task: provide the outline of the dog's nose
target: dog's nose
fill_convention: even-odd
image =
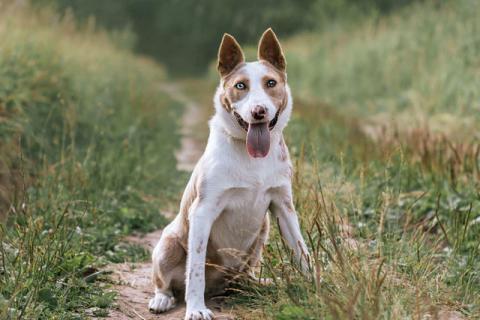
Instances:
[[[254,107],[251,112],[254,119],[256,120],[260,120],[264,119],[267,112],[267,111],[265,107],[261,105],[258,105]]]

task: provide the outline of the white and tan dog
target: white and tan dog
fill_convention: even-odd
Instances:
[[[218,68],[221,78],[214,100],[216,113],[210,122],[210,134],[205,151],[195,168],[183,195],[179,214],[165,229],[153,253],[153,279],[155,286],[155,296],[149,303],[150,310],[155,313],[165,312],[175,306],[175,296],[184,291],[187,308],[185,319],[213,319],[213,314],[205,305],[204,292],[213,293],[223,290],[226,282],[226,274],[214,266],[219,266],[223,269],[250,273],[260,262],[262,249],[268,238],[269,226],[268,210],[278,222],[281,233],[304,269],[308,269],[308,251],[301,233],[297,216],[293,205],[291,184],[292,166],[282,132],[288,121],[292,110],[292,99],[287,81],[285,58],[277,38],[272,30],[268,29],[261,38],[258,50],[258,61],[245,63],[242,49],[232,36],[225,34],[219,49]]]

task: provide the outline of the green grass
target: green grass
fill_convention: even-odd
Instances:
[[[276,232],[266,250],[263,265],[264,275],[276,279],[274,286],[262,287],[248,281],[240,287],[242,294],[233,296],[232,301],[245,307],[244,318],[250,319],[420,319],[429,316],[435,319],[455,312],[472,319],[480,318],[480,210],[479,181],[478,102],[480,98],[478,64],[480,54],[477,12],[478,4],[471,1],[450,1],[440,4],[428,2],[405,8],[387,17],[367,19],[353,29],[349,26],[335,25],[325,31],[300,35],[285,42],[290,83],[296,98],[293,119],[285,132],[297,171],[294,180],[295,203],[318,270],[308,278],[303,277],[291,260],[291,256]]]
[[[296,99],[293,118],[285,133],[295,167],[294,185],[295,203],[316,269],[308,278],[301,275],[275,229],[264,254],[263,273],[276,281],[274,285],[265,287],[249,282],[240,284],[240,293],[232,296],[238,315],[247,319],[405,319],[437,318],[453,311],[471,319],[480,318],[480,222],[478,116],[480,50],[476,1],[461,0],[438,3],[428,1],[401,9],[389,16],[369,18],[354,26],[333,25],[323,31],[299,35],[284,42],[289,64],[289,79]],[[4,318],[86,318],[85,309],[96,307],[97,316],[105,315],[114,297],[98,268],[105,263],[146,259],[146,251],[120,242],[122,237],[135,231],[144,232],[165,224],[158,210],[177,205],[178,191],[187,178],[176,171],[173,150],[178,145],[177,122],[182,108],[159,90],[165,78],[162,68],[147,60],[136,57],[127,50],[129,35],[120,43],[104,33],[75,28],[69,17],[59,22],[48,11],[31,14],[27,11],[5,11],[0,16],[0,134],[0,204],[5,207],[0,233],[0,315]],[[210,108],[213,89],[211,78],[183,81],[187,94]]]
[[[105,315],[115,295],[101,280],[104,276],[98,267],[110,262],[144,260],[148,254],[141,248],[121,243],[122,237],[135,231],[144,232],[157,228],[166,222],[159,212],[178,197],[178,188],[186,179],[176,171],[173,150],[178,146],[177,123],[182,108],[159,89],[166,76],[159,66],[148,60],[135,57],[129,50],[122,49],[106,34],[88,29],[78,30],[67,16],[62,22],[48,10],[32,13],[27,9],[15,9],[7,6],[0,16],[0,36],[2,43],[0,50],[0,134],[3,140],[0,148],[3,221],[0,227],[0,318],[74,319],[87,317],[85,309],[97,307],[96,315]]]
[[[290,80],[297,94],[307,99],[318,99],[337,108],[360,115],[370,115],[378,113],[408,114],[415,113],[417,117],[425,116],[420,120],[444,113],[451,114],[469,121],[472,126],[474,119],[468,119],[470,115],[478,114],[480,75],[478,71],[478,54],[480,50],[480,23],[478,17],[479,3],[470,0],[458,1],[427,1],[404,8],[387,17],[373,17],[364,21],[360,25],[348,26],[333,24],[326,31],[301,35],[287,42],[287,50]]]
[[[265,276],[276,279],[274,286],[263,287],[251,282],[243,283],[240,288],[241,293],[232,297],[232,303],[247,308],[240,313],[247,319],[420,319],[428,314],[434,318],[456,311],[471,319],[479,317],[480,278],[479,257],[480,246],[478,216],[480,205],[477,181],[468,180],[454,184],[439,171],[431,171],[410,161],[408,152],[400,145],[394,150],[370,151],[379,147],[360,134],[350,120],[328,107],[297,102],[295,115],[286,132],[287,140],[293,156],[296,172],[294,179],[295,204],[301,219],[302,228],[312,253],[317,271],[308,278],[302,276],[275,229],[264,254],[263,271]]]

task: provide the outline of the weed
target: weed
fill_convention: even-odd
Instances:
[[[47,10],[34,14],[27,8],[11,6],[1,13],[0,30],[2,45],[0,52],[0,110],[2,117],[0,128],[3,143],[0,147],[5,188],[2,195],[3,221],[0,230],[0,277],[1,313],[8,318],[83,318],[89,315],[103,315],[115,296],[100,280],[106,276],[99,270],[104,263],[143,260],[148,256],[144,249],[121,243],[122,237],[135,231],[145,232],[162,226],[166,221],[158,211],[177,197],[177,188],[186,178],[176,172],[173,151],[178,146],[177,123],[182,108],[158,89],[165,78],[163,70],[148,59],[140,59],[113,44],[106,34],[92,30],[77,30],[70,20],[59,21],[57,16]]]

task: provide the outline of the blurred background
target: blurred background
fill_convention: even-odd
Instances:
[[[318,31],[332,27],[331,24],[347,24],[353,27],[361,18],[382,16],[413,2],[415,0],[365,0],[361,1],[345,0],[324,1],[320,0],[307,0],[291,1],[287,0],[243,1],[222,0],[199,1],[189,0],[185,1],[177,0],[158,1],[152,0],[122,0],[118,1],[112,0],[101,1],[89,0],[36,0],[34,3],[55,5],[60,14],[70,11],[78,18],[79,23],[86,23],[92,17],[98,25],[109,30],[123,30],[132,33],[132,44],[136,52],[151,56],[164,63],[173,74],[184,74],[204,72],[206,67],[215,57],[220,39],[224,32],[232,34],[243,44],[256,44],[262,31],[271,26],[280,36],[284,37],[305,31]]]
[[[271,26],[279,38],[287,58],[288,79],[294,96],[293,115],[284,133],[294,168],[293,183],[295,206],[317,270],[307,279],[298,270],[274,225],[262,264],[266,276],[277,280],[273,287],[247,281],[238,284],[225,307],[241,319],[480,319],[480,2],[476,0],[270,0],[260,1],[202,0],[0,0],[0,319],[41,319],[132,318],[157,319],[145,309],[152,290],[149,278],[150,245],[175,213],[192,168],[202,153],[208,134],[208,120],[213,114],[212,98],[219,79],[214,61],[222,35],[227,31],[238,39],[250,61],[256,59],[256,46],[262,31]],[[110,270],[114,272],[135,281],[115,281]]]

